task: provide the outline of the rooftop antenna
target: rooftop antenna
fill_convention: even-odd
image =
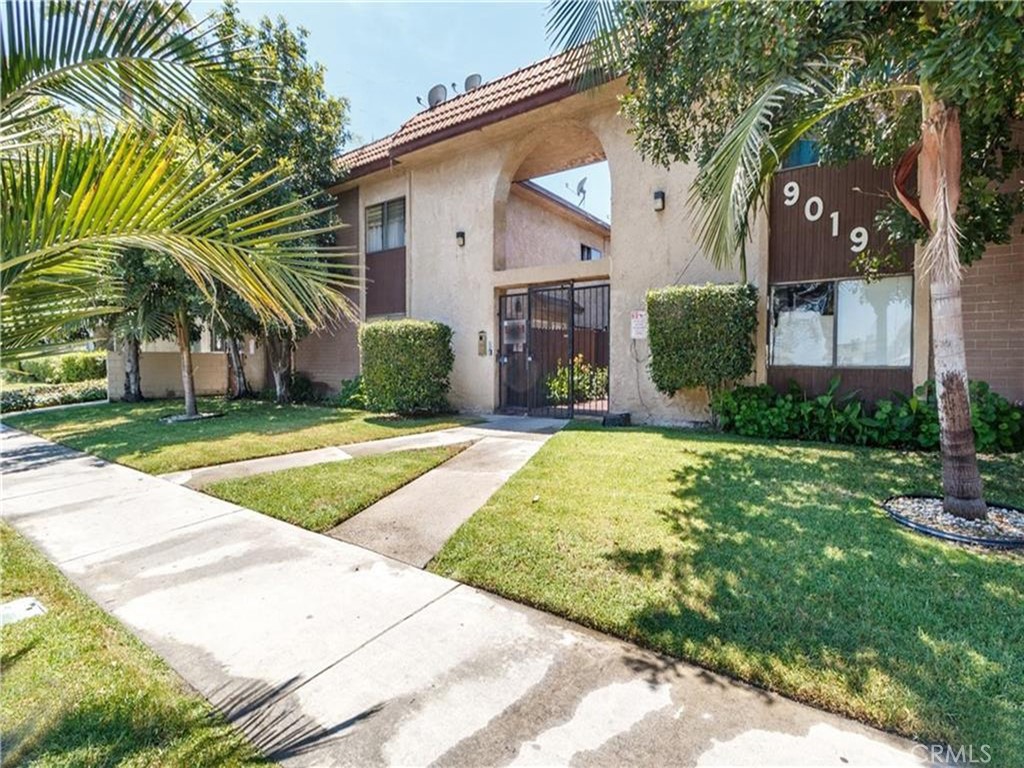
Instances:
[[[452,82],[451,85],[452,92],[453,94],[457,93],[457,84],[454,82]]]
[[[428,93],[427,99],[429,107],[433,108],[446,100],[447,96],[447,87],[443,84],[438,84],[433,86]]]
[[[467,76],[464,83],[464,91],[470,91],[480,86],[482,82],[482,75],[474,73]]]
[[[426,107],[421,97],[417,96],[416,100],[419,105],[423,107]]]
[[[576,186],[575,193],[579,198],[578,207],[583,208],[586,196],[586,186],[587,177],[583,176]],[[565,185],[568,190],[572,191],[572,187],[567,183]]]

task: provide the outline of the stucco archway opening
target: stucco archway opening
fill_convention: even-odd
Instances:
[[[611,179],[605,152],[597,136],[583,124],[567,122],[548,125],[519,144],[511,153],[496,188],[494,245],[499,348],[498,403],[501,410],[549,416],[600,415],[608,410],[609,322],[609,270]]]

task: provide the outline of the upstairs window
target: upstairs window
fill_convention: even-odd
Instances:
[[[603,255],[601,250],[597,248],[584,244],[581,244],[581,252],[580,257],[581,261],[591,261],[600,260]]]
[[[392,200],[366,207],[366,252],[371,253],[405,247],[405,198],[397,198]]]

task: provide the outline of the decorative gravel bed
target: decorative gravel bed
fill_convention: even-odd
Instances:
[[[897,496],[886,500],[883,506],[890,515],[899,522],[921,532],[960,542],[984,546],[1006,548],[1024,548],[1024,511],[1010,507],[990,504],[988,508],[988,520],[968,520],[943,512],[942,498],[921,496]]]

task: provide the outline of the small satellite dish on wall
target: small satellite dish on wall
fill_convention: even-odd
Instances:
[[[464,83],[464,91],[470,91],[480,86],[482,82],[482,78],[480,74],[475,74],[475,73],[467,76]]]
[[[432,108],[445,101],[447,97],[447,87],[443,84],[437,84],[430,89],[427,99],[429,107]]]

